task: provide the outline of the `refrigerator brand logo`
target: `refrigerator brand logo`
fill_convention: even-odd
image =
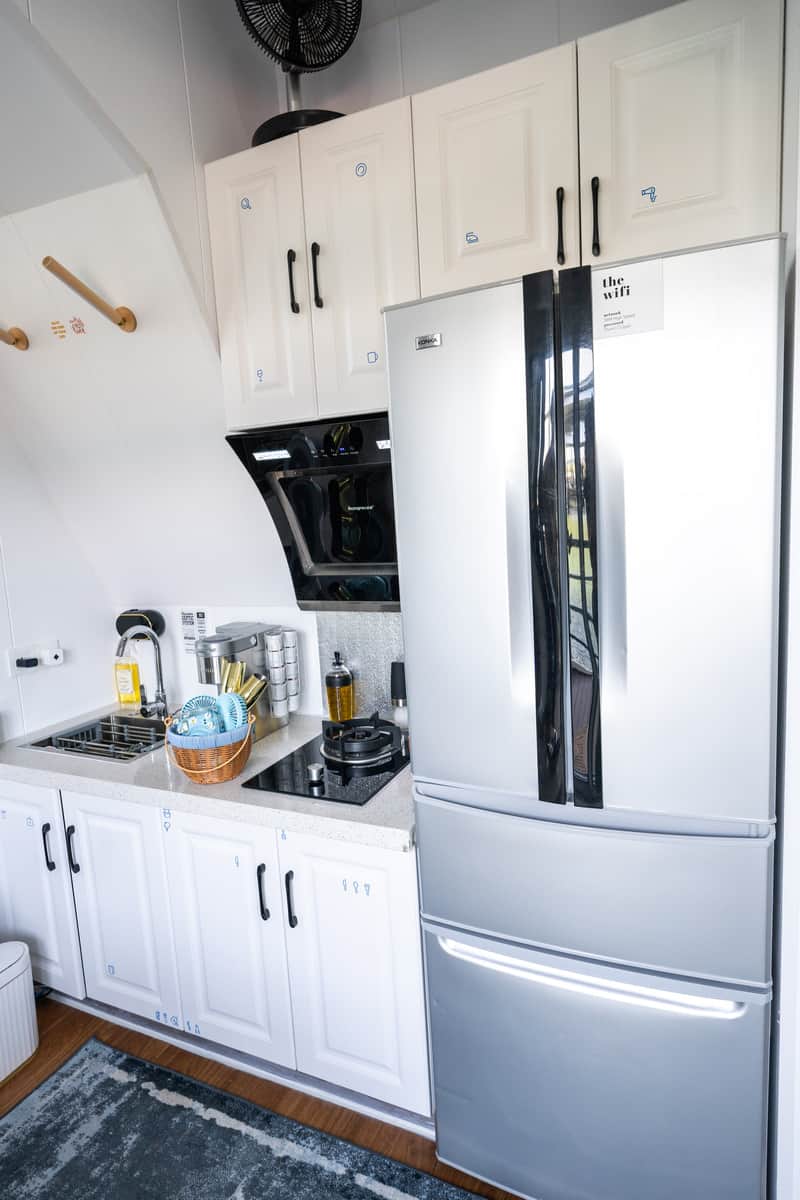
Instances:
[[[609,300],[625,298],[630,296],[630,285],[626,283],[623,276],[616,276],[610,275],[603,278],[602,284],[603,288],[603,296],[605,300]]]
[[[441,333],[430,333],[432,334],[420,335],[415,338],[415,350],[421,350],[431,348],[440,347],[442,343],[442,337]]]
[[[346,509],[347,513],[368,512],[373,511],[375,506],[373,505],[362,505],[358,506],[351,506]]]

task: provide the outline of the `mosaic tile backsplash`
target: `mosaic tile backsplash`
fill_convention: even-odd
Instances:
[[[333,660],[334,652],[338,650],[354,677],[356,716],[368,716],[377,710],[385,717],[390,717],[390,664],[394,660],[403,658],[403,645],[400,613],[368,612],[319,612],[317,622],[323,697],[325,703],[324,677]]]

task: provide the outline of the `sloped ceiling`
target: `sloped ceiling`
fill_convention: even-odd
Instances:
[[[134,176],[146,169],[143,162],[15,6],[5,2],[0,11],[0,110],[5,114],[0,183],[0,213],[8,214]]]
[[[24,447],[39,485],[65,524],[74,546],[115,603],[171,604],[201,593],[206,604],[287,604],[294,599],[282,547],[260,496],[226,444],[220,364],[209,329],[151,179],[117,133],[28,23],[4,7],[0,21],[0,59],[16,60],[13,86],[0,69],[0,99],[27,113],[25,136],[2,175],[6,216],[0,219],[0,325],[20,325],[31,339],[25,354],[0,346],[0,437],[6,428]],[[113,305],[126,305],[135,311],[140,328],[125,335],[40,266],[43,256],[52,254]],[[0,513],[0,525],[15,521],[15,512]]]

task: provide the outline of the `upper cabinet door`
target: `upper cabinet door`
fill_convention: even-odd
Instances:
[[[778,231],[781,109],[781,0],[693,0],[579,40],[578,47],[583,243],[584,262],[602,262],[766,234]]]
[[[228,425],[234,429],[316,417],[316,409],[309,301],[306,279],[306,245],[298,142],[296,134],[207,165],[206,173],[217,310]]]
[[[427,296],[514,277],[539,270],[580,264],[575,59],[575,44],[568,44],[412,97],[422,295]],[[559,259],[559,210],[564,260]]]
[[[380,410],[389,407],[382,307],[416,299],[419,295],[418,262],[410,101],[408,97],[300,132],[300,141],[319,411],[323,415]]]

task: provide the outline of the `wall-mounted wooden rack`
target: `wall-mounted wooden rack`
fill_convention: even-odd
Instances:
[[[9,346],[24,351],[29,348],[29,339],[23,330],[12,325],[8,330],[0,328],[0,341]]]
[[[99,312],[124,332],[134,332],[137,327],[137,321],[133,312],[125,306],[113,307],[53,257],[48,255],[42,261],[42,266],[59,279]]]

